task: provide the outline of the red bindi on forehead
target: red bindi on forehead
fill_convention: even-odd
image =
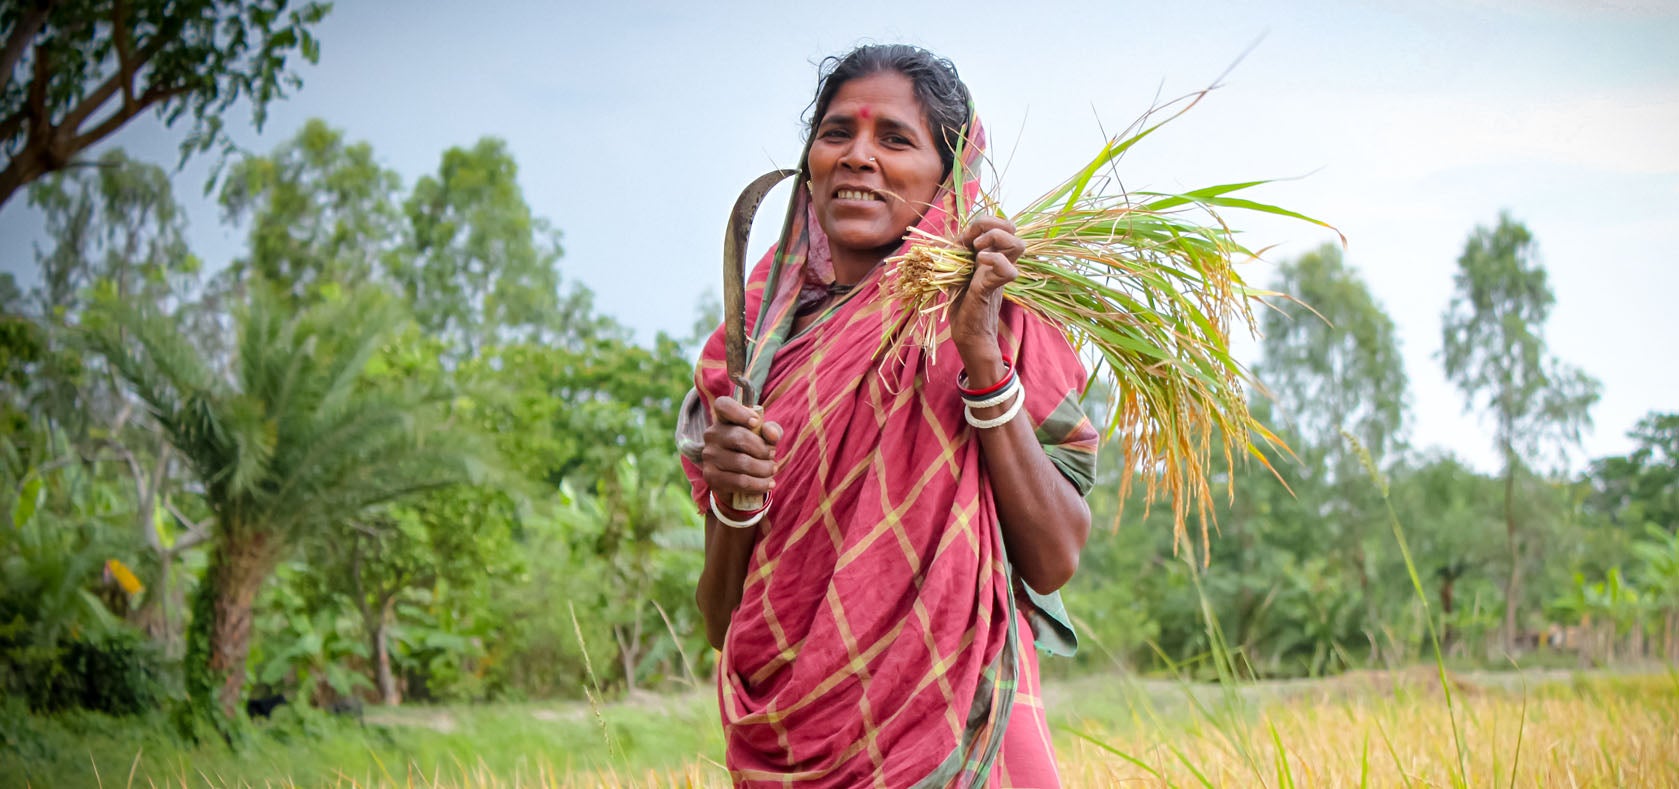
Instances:
[[[860,118],[865,120],[871,118],[872,114],[872,108],[868,105],[864,105],[859,108],[858,113]]]

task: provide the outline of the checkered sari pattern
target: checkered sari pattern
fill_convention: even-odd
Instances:
[[[878,267],[823,317],[795,337],[789,331],[813,229],[803,188],[797,189],[779,245],[752,270],[746,304],[753,343],[749,373],[761,393],[766,419],[782,425],[776,485],[718,663],[718,688],[731,774],[740,787],[973,786],[990,781],[1016,695],[1023,637],[987,472],[974,431],[965,421],[956,382],[962,364],[946,329],[933,353],[912,346],[882,353],[883,339],[903,321],[880,287],[884,267]],[[1084,368],[1060,330],[1010,303],[1000,321],[1000,346],[1021,377],[1028,398],[1023,409],[1041,435],[1051,428],[1063,452],[1094,454],[1097,433],[1087,420],[1066,418],[1085,382]],[[696,389],[705,405],[729,393],[720,329],[709,340],[696,367]],[[920,223],[927,229],[943,229],[953,200],[947,187]],[[697,465],[685,459],[697,503],[708,494]]]

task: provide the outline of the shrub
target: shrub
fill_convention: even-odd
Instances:
[[[67,638],[50,647],[15,640],[0,647],[0,682],[9,696],[24,698],[31,711],[42,713],[78,708],[115,715],[134,715],[155,708],[167,696],[161,655],[153,644],[132,630],[117,630],[101,636]]]

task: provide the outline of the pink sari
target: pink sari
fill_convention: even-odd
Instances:
[[[795,307],[833,280],[824,238],[809,214],[805,189],[798,188],[778,247],[753,269],[747,290],[747,316],[753,343],[748,373],[761,392],[766,418],[783,426],[776,487],[719,660],[719,698],[727,741],[727,764],[738,786],[971,786],[1008,780],[1009,785],[1057,785],[1041,703],[1035,703],[1036,665],[1024,636],[985,465],[955,385],[961,362],[944,329],[936,355],[907,345],[900,353],[880,354],[883,336],[901,324],[899,311],[879,290],[885,266],[877,267],[838,304],[797,336],[789,336]],[[1028,392],[1024,410],[1053,461],[1085,489],[1098,435],[1077,404],[1086,372],[1060,330],[1010,303],[1004,307],[999,343]],[[720,329],[707,344],[696,369],[696,390],[704,406],[729,393]],[[919,226],[939,232],[951,221],[952,196],[948,182]],[[971,169],[984,141],[976,122],[962,165]],[[686,460],[697,503],[708,493],[696,464]]]

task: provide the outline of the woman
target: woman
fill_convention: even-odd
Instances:
[[[1091,519],[1083,498],[1093,471],[1097,433],[1077,405],[1086,372],[1059,330],[1002,299],[1024,245],[1006,220],[981,216],[960,234],[976,254],[975,274],[952,308],[935,353],[878,350],[903,317],[879,289],[884,260],[899,251],[911,226],[941,233],[955,214],[950,176],[959,155],[970,172],[984,139],[954,65],[912,46],[868,46],[823,63],[799,185],[779,243],[750,275],[746,307],[755,354],[747,371],[765,406],[761,417],[730,396],[720,330],[705,347],[679,434],[696,500],[706,512],[706,558],[696,597],[719,655],[719,689],[730,771],[741,786],[1058,786],[1037,685],[1036,656],[1021,643],[1031,627],[1041,648],[1069,653],[1072,639],[1053,593],[1075,572]],[[728,507],[736,493],[766,494],[765,510],[744,513]]]

